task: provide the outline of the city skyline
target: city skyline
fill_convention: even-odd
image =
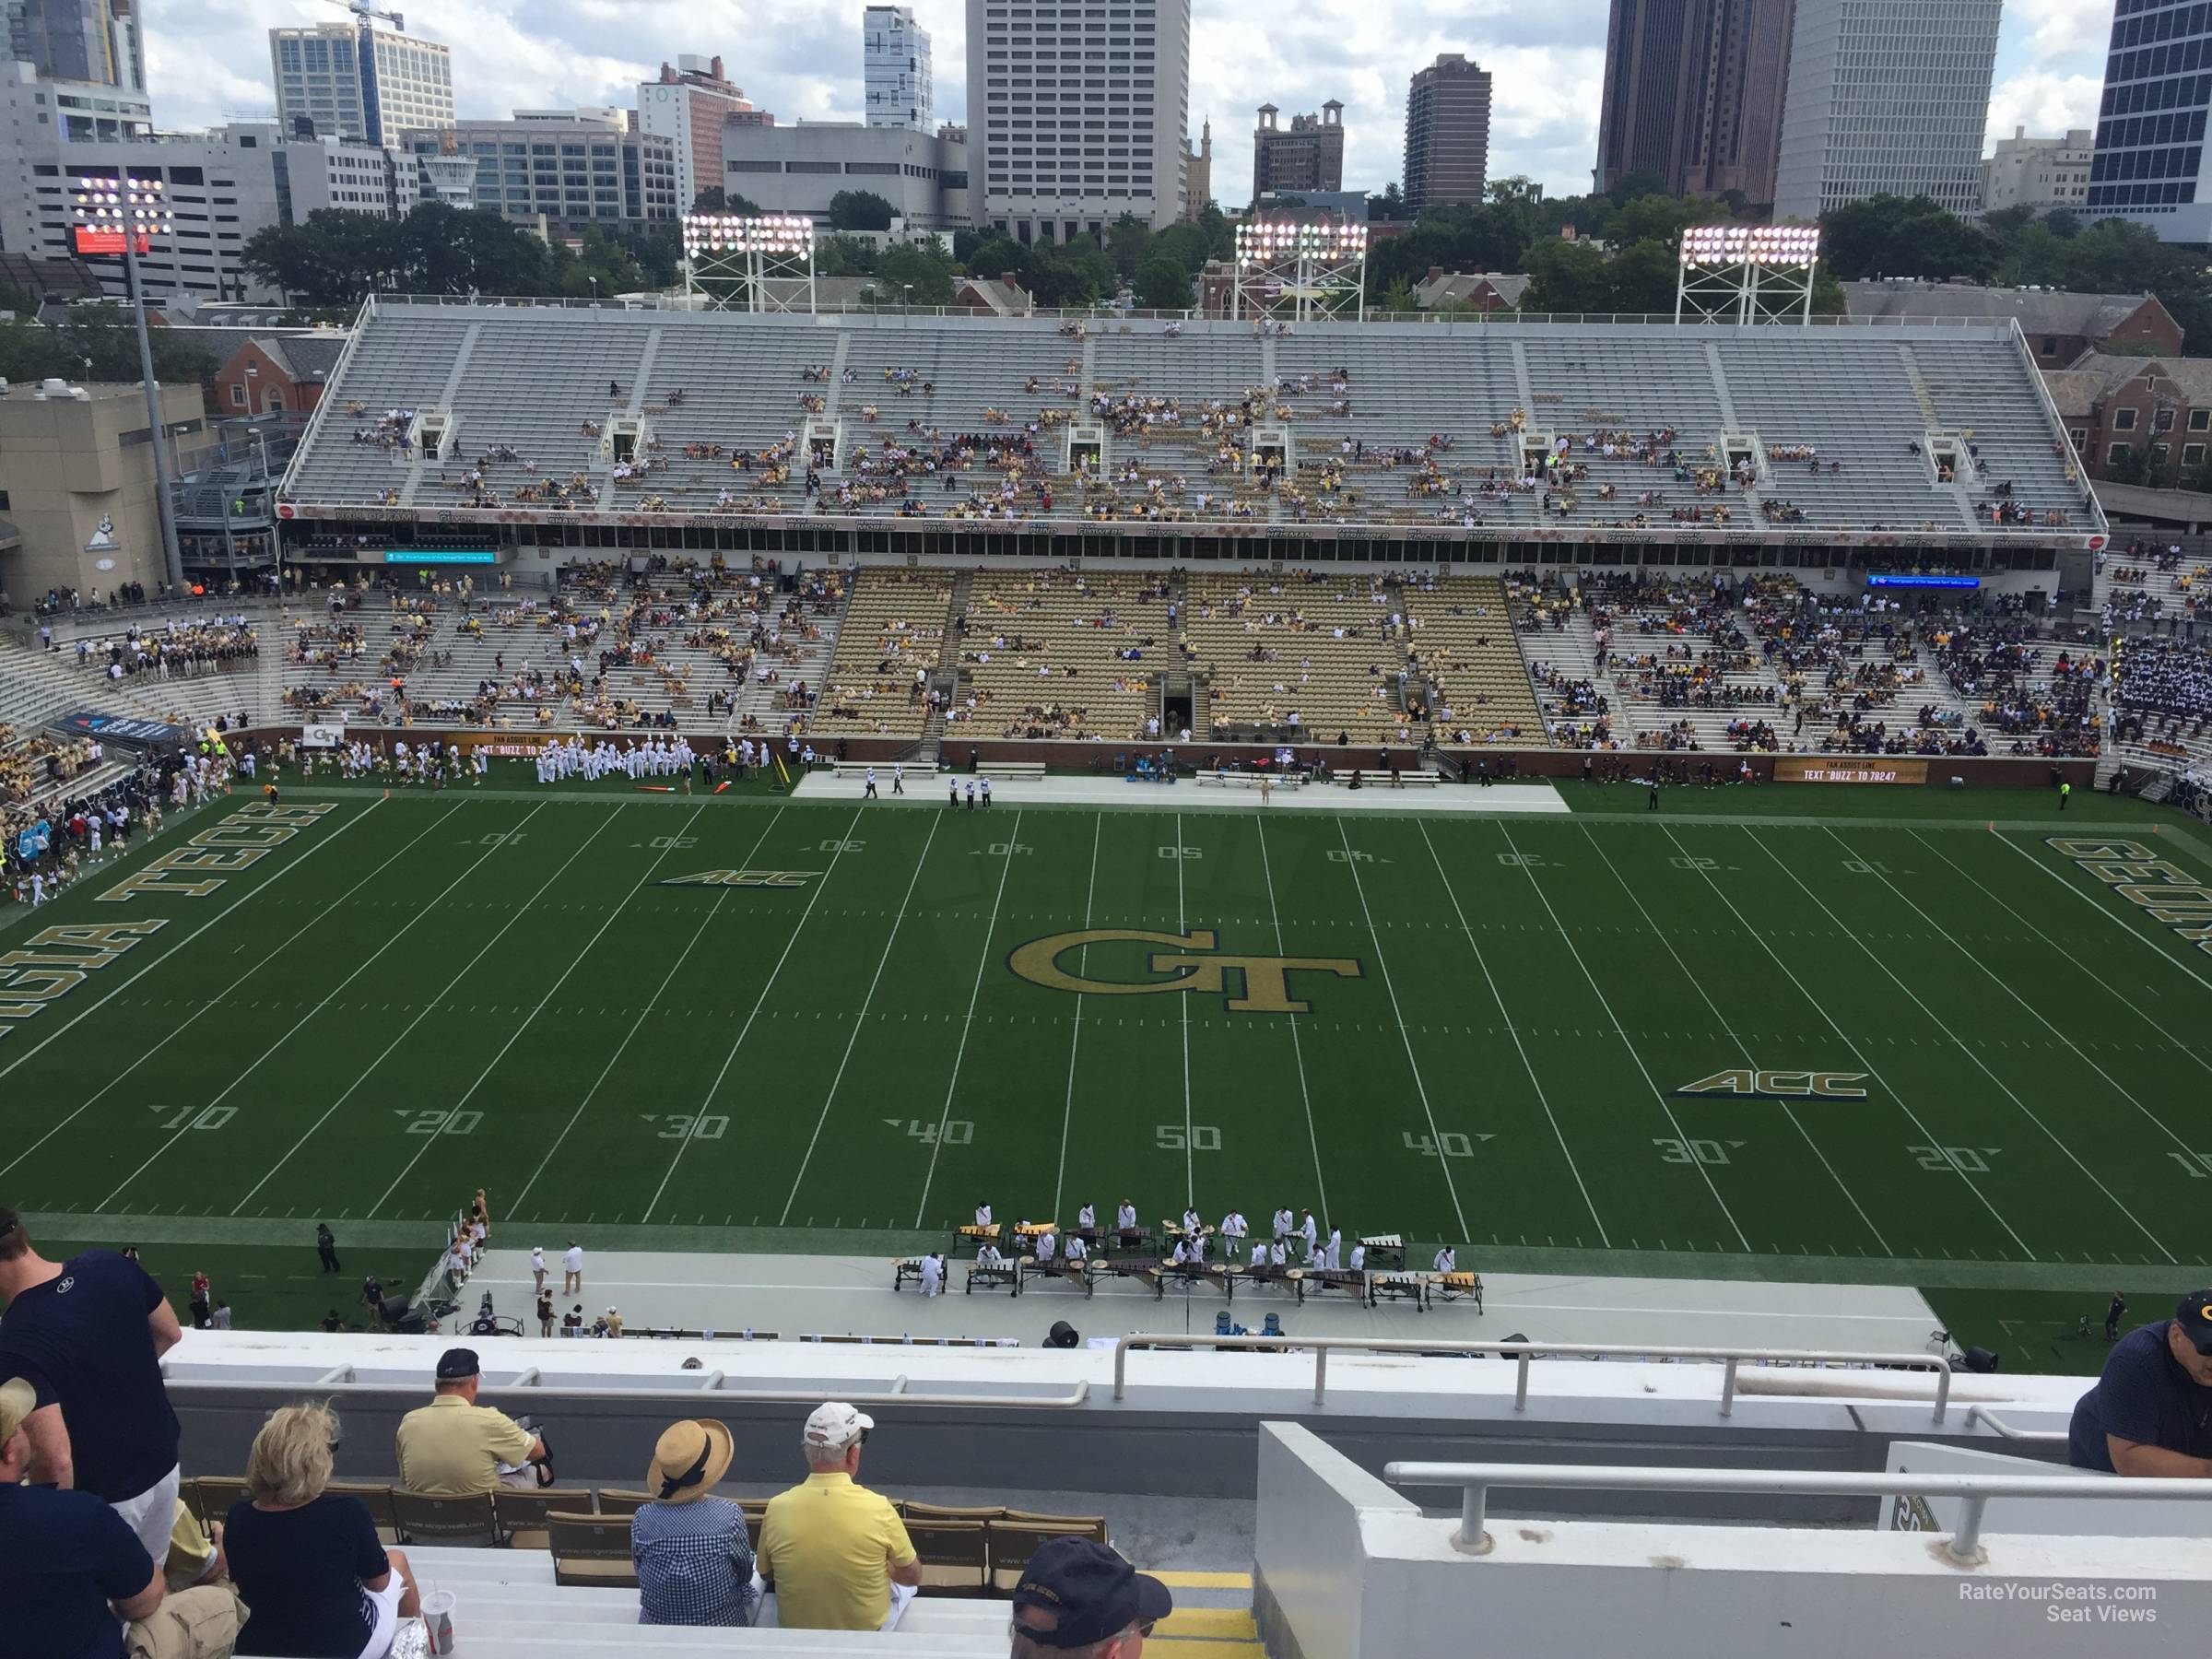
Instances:
[[[1554,195],[1585,193],[1594,159],[1608,0],[1566,0],[1539,16],[1502,0],[1470,0],[1445,23],[1398,0],[1323,0],[1256,37],[1247,23],[1201,1],[1194,6],[1189,138],[1209,114],[1216,124],[1215,179],[1238,194],[1253,175],[1249,112],[1264,100],[1303,111],[1334,97],[1346,103],[1345,186],[1375,191],[1400,178],[1406,86],[1414,71],[1444,52],[1463,52],[1496,76],[1489,176],[1530,175]],[[618,16],[587,0],[487,0],[465,8],[450,0],[406,6],[408,31],[453,43],[454,100],[462,117],[506,116],[514,109],[634,103],[636,85],[680,53],[723,52],[749,99],[782,121],[865,119],[857,37],[862,5],[823,6],[815,0],[717,0],[649,6]],[[340,18],[337,9],[308,0],[237,0],[218,12],[147,0],[145,24],[154,117],[164,131],[274,112],[266,29]],[[2022,124],[2034,135],[2094,124],[2112,0],[2006,0],[1988,124],[1990,141]],[[966,121],[965,75],[942,70],[965,62],[965,8],[959,0],[911,0],[917,21],[934,36],[938,123]],[[760,43],[759,52],[732,53],[731,42]]]

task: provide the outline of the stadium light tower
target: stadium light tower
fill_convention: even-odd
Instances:
[[[1369,234],[1366,226],[1337,221],[1257,220],[1238,225],[1235,233],[1235,273],[1231,294],[1231,318],[1266,319],[1288,313],[1298,321],[1364,319],[1364,284]]]
[[[156,475],[156,501],[169,585],[181,593],[184,581],[170,487],[169,453],[158,383],[154,373],[137,258],[150,251],[153,237],[171,234],[173,225],[162,181],[121,174],[117,178],[81,177],[74,194],[73,251],[81,257],[121,257],[124,267],[127,293],[134,317]]]
[[[707,309],[813,314],[817,310],[815,225],[806,215],[735,216],[689,213],[682,218],[687,294],[705,299]]]
[[[1759,226],[1723,225],[1690,228],[1683,231],[1675,321],[1747,324],[1789,323],[1809,325],[1820,241],[1819,227],[1790,225]]]

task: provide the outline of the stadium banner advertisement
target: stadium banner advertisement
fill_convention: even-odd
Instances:
[[[346,727],[343,723],[331,724],[313,724],[302,725],[300,742],[305,747],[334,749],[342,746],[345,741]]]
[[[1869,573],[1865,580],[1868,588],[1881,588],[1964,590],[1978,590],[1983,585],[1981,578],[1975,576]]]
[[[135,749],[172,748],[183,744],[187,735],[183,727],[159,721],[118,716],[87,709],[61,716],[52,723],[57,730]]]
[[[1777,782],[1790,782],[1918,785],[1926,783],[1928,764],[1926,759],[1878,759],[1866,761],[1805,757],[1782,757],[1775,761],[1774,778]]]

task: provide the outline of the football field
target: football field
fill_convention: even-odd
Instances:
[[[434,794],[289,784],[276,810],[244,794],[203,810],[0,933],[18,980],[0,1039],[0,1196],[77,1239],[108,1230],[302,1248],[318,1218],[356,1238],[375,1222],[430,1226],[480,1187],[537,1242],[722,1249],[935,1246],[982,1200],[1006,1222],[1134,1202],[1141,1218],[1307,1207],[1347,1235],[1391,1231],[1478,1267],[2078,1289],[2197,1282],[2212,1248],[2212,962],[2141,884],[2212,877],[2212,862],[2182,821],[2128,801],[1909,791],[1676,791],[1655,816],[1630,787],[1564,786],[1575,812],[1545,818],[1277,812],[1152,787],[1107,810],[670,794],[535,785],[513,765],[483,787]],[[196,834],[205,856],[145,868]]]

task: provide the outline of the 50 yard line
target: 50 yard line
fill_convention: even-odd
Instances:
[[[1006,854],[1004,859],[989,923],[984,933],[976,974],[951,1073],[937,1130],[932,1143],[931,1157],[917,1210],[916,1229],[921,1229],[945,1135],[982,986],[988,967],[1006,880],[1013,865],[1022,815],[1018,808]]]
[[[1309,1141],[1314,1159],[1318,1196],[1323,1216],[1333,1222],[1326,1196],[1325,1181],[1309,1088],[1302,1057],[1302,1041],[1299,1030],[1297,1014],[1286,1015],[1292,1043]],[[1269,899],[1271,915],[1278,956],[1287,954],[1273,880],[1263,815],[1254,820],[1263,859],[1263,873]]]

